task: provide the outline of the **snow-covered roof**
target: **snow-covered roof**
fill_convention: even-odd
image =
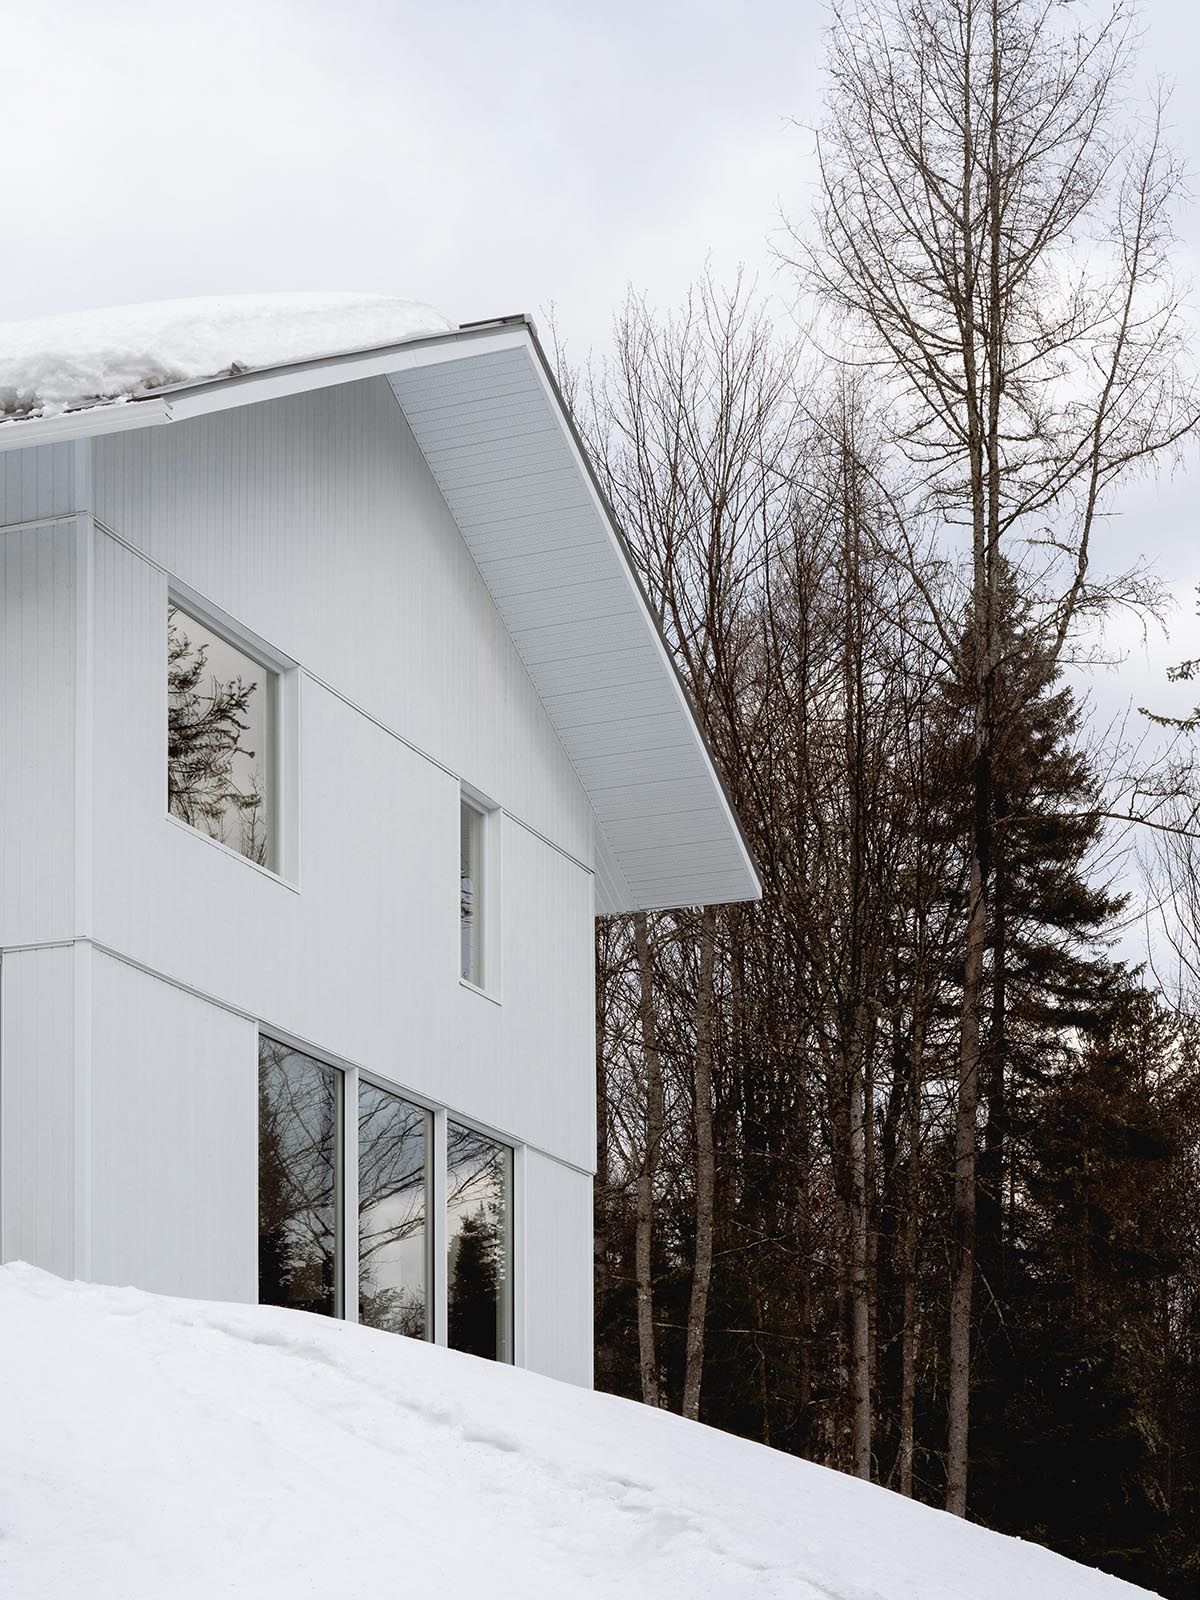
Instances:
[[[394,345],[414,338],[451,332],[455,325],[429,305],[386,296],[344,293],[278,293],[194,298],[101,309],[0,324],[0,415],[8,419],[58,416],[65,411],[125,401],[157,389],[370,348]]]
[[[26,1266],[0,1267],[0,1518],[0,1590],[26,1600],[290,1600],[323,1594],[358,1600],[430,1593],[448,1600],[598,1600],[604,1597],[729,1600],[1152,1600],[1145,1590],[851,1477],[658,1410],[385,1332],[287,1309],[170,1299],[130,1290],[65,1283]]]

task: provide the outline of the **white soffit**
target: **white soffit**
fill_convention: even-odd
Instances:
[[[455,359],[389,373],[389,382],[591,802],[596,821],[596,904],[601,913],[757,899],[761,891],[753,862],[681,684],[531,333],[523,326],[507,348],[458,346]]]

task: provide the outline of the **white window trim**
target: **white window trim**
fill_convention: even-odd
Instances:
[[[165,607],[177,606],[276,677],[275,736],[275,851],[277,865],[273,868],[254,861],[236,849],[194,828],[170,812],[165,759],[163,766],[163,805],[167,820],[274,881],[300,892],[300,807],[299,790],[300,736],[300,671],[297,663],[186,585],[169,578]],[[164,680],[164,740],[166,724],[166,684]]]
[[[433,1342],[444,1348],[448,1345],[448,1286],[447,1131],[450,1115],[445,1109],[439,1108],[433,1112],[433,1133],[431,1144],[433,1216],[431,1220],[432,1260],[430,1302]]]
[[[461,779],[459,785],[460,805],[466,805],[481,817],[480,844],[482,856],[482,910],[479,933],[483,985],[477,984],[463,976],[461,970],[461,944],[456,965],[461,988],[497,1005],[503,1005],[501,920],[502,864],[501,836],[503,811],[498,804]],[[461,926],[456,932],[461,942]]]
[[[355,1126],[357,1122],[357,1069],[328,1055],[287,1032],[260,1023],[255,1027],[254,1080],[257,1088],[264,1039],[317,1062],[335,1074],[338,1081],[337,1145],[335,1149],[335,1225],[340,1255],[335,1276],[333,1320],[357,1321],[357,1202],[352,1209],[348,1202],[347,1164],[350,1148],[345,1137],[350,1105],[350,1075],[354,1074]],[[259,1195],[259,1155],[261,1132],[257,1115],[258,1097],[255,1093],[255,1173],[253,1214],[251,1219],[253,1260],[257,1263],[260,1240]],[[354,1278],[350,1279],[347,1246],[351,1217],[353,1221]],[[355,1192],[357,1188],[357,1142],[353,1147]],[[255,1303],[260,1304],[258,1270],[255,1266]],[[349,1289],[352,1280],[354,1287],[352,1317]]]
[[[342,1319],[354,1323],[359,1322],[359,1094],[360,1074],[356,1066],[340,1069],[342,1089],[341,1104],[341,1159],[339,1166],[343,1193],[340,1197],[339,1213],[341,1232],[341,1291]]]
[[[508,1362],[496,1362],[501,1366],[525,1367],[526,1346],[525,1241],[524,1237],[526,1148],[524,1144],[474,1119],[444,1109],[440,1114],[440,1142],[438,1148],[440,1195],[438,1215],[441,1232],[439,1237],[440,1263],[438,1300],[441,1318],[441,1336],[436,1342],[445,1345],[448,1341],[448,1296],[449,1292],[447,1204],[448,1192],[448,1124],[451,1122],[510,1151],[509,1236],[511,1351]]]
[[[248,867],[294,894],[300,894],[299,884],[271,868],[248,857],[240,851],[221,840],[213,838],[167,810],[165,820],[172,826],[180,830],[188,836],[223,853],[228,857]]]
[[[444,1194],[445,1162],[444,1134],[441,1147],[442,1163],[438,1165],[438,1118],[447,1114],[426,1098],[412,1092],[383,1075],[366,1069],[347,1067],[343,1071],[348,1086],[351,1073],[354,1079],[353,1109],[346,1112],[344,1138],[354,1151],[353,1189],[350,1188],[350,1171],[347,1163],[347,1197],[353,1196],[353,1227],[348,1226],[344,1246],[348,1275],[352,1269],[355,1312],[353,1320],[358,1321],[359,1242],[358,1231],[359,1180],[358,1165],[358,1090],[364,1083],[405,1102],[424,1113],[428,1119],[425,1189],[426,1215],[425,1239],[426,1327],[425,1342],[436,1342],[436,1311],[438,1275],[436,1264],[436,1227],[438,1215],[439,1169],[441,1190]],[[352,1206],[346,1206],[348,1216]]]
[[[512,1276],[512,1366],[526,1368],[528,1360],[528,1332],[526,1318],[528,1299],[525,1291],[527,1260],[526,1215],[527,1146],[515,1143],[512,1147],[512,1192],[510,1198],[510,1268]]]

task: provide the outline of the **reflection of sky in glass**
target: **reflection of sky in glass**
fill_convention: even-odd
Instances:
[[[420,1338],[428,1336],[426,1293],[427,1112],[363,1080],[359,1089],[359,1198],[360,1320],[367,1324]]]
[[[168,617],[176,635],[187,642],[191,654],[178,664],[184,667],[201,648],[205,651],[204,669],[195,691],[203,706],[211,705],[214,693],[240,678],[244,686],[255,686],[240,717],[246,728],[238,733],[237,747],[227,768],[227,788],[233,795],[262,797],[257,812],[238,806],[232,796],[217,818],[198,819],[186,815],[182,817],[229,846],[267,865],[273,865],[272,853],[274,758],[275,674],[190,615],[172,606]]]

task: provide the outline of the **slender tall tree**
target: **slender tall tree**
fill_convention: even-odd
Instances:
[[[1196,419],[1193,393],[1181,376],[1181,322],[1168,275],[1179,167],[1163,142],[1159,116],[1132,127],[1123,104],[1134,36],[1127,6],[1088,23],[1044,0],[850,0],[836,8],[829,38],[830,98],[818,145],[823,195],[815,238],[798,229],[802,272],[842,322],[850,360],[869,366],[889,403],[895,437],[922,509],[966,530],[966,642],[974,773],[956,1099],[945,1504],[960,1516],[966,1511],[980,1082],[994,854],[994,752],[998,736],[995,682],[1000,660],[998,589],[1005,558],[1038,608],[1037,624],[1054,654],[1063,652],[1081,615],[1094,613],[1114,593],[1088,576],[1093,529],[1118,478],[1175,446]],[[954,651],[952,615],[940,609],[943,643]]]

